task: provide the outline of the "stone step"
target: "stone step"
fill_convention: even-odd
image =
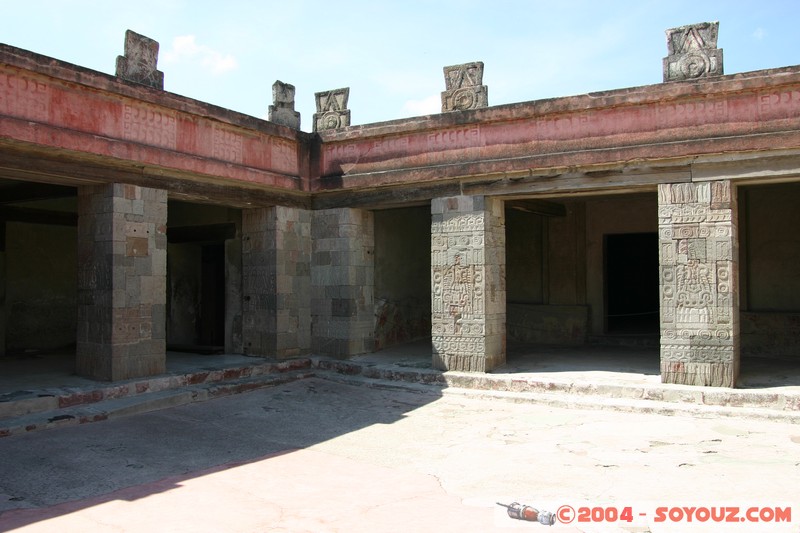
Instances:
[[[388,383],[402,382],[425,385],[435,385],[447,391],[469,391],[473,394],[482,394],[529,400],[544,401],[555,404],[589,406],[595,404],[610,407],[617,405],[622,409],[649,412],[655,410],[668,414],[677,411],[714,413],[726,408],[732,414],[739,413],[771,419],[791,420],[800,423],[800,390],[788,390],[784,392],[755,389],[732,389],[664,384],[656,385],[562,381],[555,379],[544,379],[523,375],[444,372],[428,369],[399,368],[395,366],[359,363],[350,361],[314,358],[314,367],[336,375],[354,377]]]
[[[276,362],[271,362],[219,369],[199,369],[188,373],[164,375],[112,383],[99,382],[90,388],[74,388],[70,387],[41,389],[33,391],[24,390],[0,395],[0,424],[4,419],[124,398],[150,393],[209,383],[222,383],[232,380],[312,368],[311,361],[307,358]]]
[[[713,418],[724,417],[763,420],[787,423],[800,424],[800,411],[782,410],[766,407],[739,407],[727,405],[710,405],[670,401],[648,400],[598,395],[574,395],[562,392],[517,392],[497,390],[468,388],[427,384],[420,382],[404,382],[350,373],[337,373],[333,371],[320,372],[317,377],[347,384],[388,389],[409,390],[425,394],[448,395],[522,403],[531,403],[561,408],[587,409],[650,414],[669,416],[688,416],[700,418]]]
[[[7,396],[1,403],[0,437],[43,429],[87,423],[203,401],[313,377],[365,386],[400,389],[440,395],[451,394],[567,407],[616,410],[630,412],[707,417],[722,416],[755,418],[800,424],[800,389],[787,387],[782,390],[729,389],[662,384],[636,384],[549,379],[525,374],[482,374],[442,371],[399,364],[390,364],[312,357],[303,359],[216,370],[200,370],[186,374],[162,376],[124,383],[104,384],[88,389],[61,389],[35,393],[25,391]]]
[[[77,425],[106,420],[204,401],[249,391],[270,387],[313,376],[313,371],[306,369],[296,369],[273,373],[266,373],[255,376],[178,387],[114,398],[108,398],[98,401],[10,417],[0,420],[0,437],[20,434],[38,430]]]

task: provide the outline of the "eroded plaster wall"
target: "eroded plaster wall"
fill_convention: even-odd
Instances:
[[[583,344],[588,335],[588,310],[585,300],[585,202],[581,200],[549,200],[564,207],[564,215],[548,216],[511,209],[506,209],[507,265],[507,329],[509,340],[526,343],[555,344]]]
[[[76,337],[77,259],[76,250],[77,228],[69,226],[7,222],[6,227],[6,305],[6,347],[8,352],[27,350],[48,350],[74,345]]]
[[[543,304],[545,299],[544,276],[543,270],[545,254],[544,245],[547,241],[545,233],[547,226],[545,217],[534,213],[513,209],[506,209],[506,240],[507,246],[506,253],[507,263],[506,267],[507,295],[509,304]]]
[[[744,230],[741,244],[743,297],[741,323],[742,355],[751,356],[785,357],[800,358],[800,351],[797,340],[800,336],[800,232],[800,183],[782,184],[741,188],[740,196],[740,209]]]
[[[430,250],[430,232],[431,222],[430,207],[417,207],[376,211],[374,215],[375,233],[375,350],[393,345],[429,337],[431,333]]]

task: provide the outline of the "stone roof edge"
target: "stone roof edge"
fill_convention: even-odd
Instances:
[[[98,90],[110,92],[183,112],[217,120],[235,126],[257,130],[267,134],[304,142],[313,135],[284,126],[266,120],[178,94],[125,80],[119,77],[2,43],[0,43],[0,64],[27,70],[68,83],[75,83]]]
[[[594,92],[580,95],[564,96],[490,106],[485,108],[428,115],[354,126],[338,130],[332,130],[318,133],[323,143],[350,140],[356,138],[386,136],[480,123],[484,124],[534,118],[550,114],[577,113],[606,108],[642,105],[715,95],[730,94],[766,89],[783,85],[800,84],[800,65],[731,74],[694,80],[662,82],[648,85]]]

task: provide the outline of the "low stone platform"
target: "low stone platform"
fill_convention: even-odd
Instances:
[[[443,387],[442,394],[460,394],[516,402],[528,402],[570,408],[608,409],[617,411],[691,416],[707,418],[720,417],[740,417],[800,423],[800,390],[796,387],[752,390],[658,384],[605,383],[597,381],[570,381],[520,374],[481,374],[405,368],[401,366],[349,361],[321,359],[314,359],[315,376],[352,383],[361,383],[374,386],[419,387]]]
[[[703,417],[742,417],[800,423],[800,384],[800,375],[791,367],[749,365],[750,371],[742,380],[746,387],[736,389],[662,384],[653,368],[656,360],[646,349],[625,350],[597,347],[586,349],[540,348],[535,357],[524,350],[512,351],[507,364],[490,373],[443,372],[432,368],[427,343],[418,343],[344,360],[322,357],[310,357],[281,361],[230,355],[215,356],[172,354],[167,375],[112,383],[98,382],[78,377],[50,361],[17,361],[14,368],[6,368],[0,387],[0,437],[43,429],[80,424],[207,400],[311,377],[367,386],[475,396],[513,402],[529,402],[544,405]],[[47,372],[40,368],[42,363],[49,364]]]
[[[32,431],[105,420],[112,418],[197,402],[288,382],[312,376],[311,360],[306,358],[279,362],[268,361],[258,358],[237,358],[233,361],[209,361],[210,365],[178,370],[161,376],[110,383],[89,380],[72,375],[62,375],[64,386],[35,387],[37,382],[48,383],[56,378],[57,370],[44,374],[29,374],[21,378],[22,388],[6,392],[0,390],[0,437]]]

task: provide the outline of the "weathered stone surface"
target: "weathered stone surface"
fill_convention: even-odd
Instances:
[[[575,305],[539,305],[515,303],[508,303],[507,308],[507,333],[509,339],[527,343],[581,345],[585,343],[589,332],[589,306]]]
[[[505,277],[505,222],[503,202],[497,199],[482,197],[459,196],[432,200],[431,258],[433,365],[438,369],[485,372],[505,363],[506,316]]]
[[[125,36],[124,56],[118,56],[116,64],[116,76],[131,81],[160,89],[164,88],[164,73],[156,69],[159,49],[159,43],[152,39],[127,29]]]
[[[284,83],[278,80],[274,83],[272,88],[274,104],[269,106],[268,117],[269,121],[295,129],[300,129],[301,119],[300,113],[294,110],[295,102],[295,86],[290,84]]]
[[[349,96],[349,88],[341,88],[332,90],[315,93],[316,105],[316,112],[313,118],[313,131],[333,130],[343,128],[350,125],[350,110],[347,108]]]
[[[374,218],[372,212],[358,209],[331,209],[312,212],[313,251],[311,265],[311,313],[313,322],[312,349],[316,353],[342,357],[373,351],[375,341],[374,270]]]
[[[243,321],[243,348],[245,353],[253,355],[286,358],[308,353],[311,345],[310,272],[311,248],[311,213],[305,210],[279,206],[244,210],[242,219]]]
[[[166,281],[166,247],[167,191],[120,184],[79,188],[78,205],[78,296],[77,373],[93,378],[113,381],[158,374],[165,372],[166,331],[165,327]]]
[[[661,369],[663,382],[735,387],[739,364],[739,348],[738,243],[736,191],[729,181],[698,183],[668,184],[659,185],[659,245],[661,308]]]
[[[717,47],[717,42],[719,22],[706,22],[666,30],[668,56],[663,59],[663,77],[665,82],[721,75],[723,74],[723,51]]]
[[[488,89],[482,82],[484,66],[482,62],[469,63],[445,67],[443,68],[447,90],[441,93],[442,105],[442,112],[457,111],[488,107]]]

